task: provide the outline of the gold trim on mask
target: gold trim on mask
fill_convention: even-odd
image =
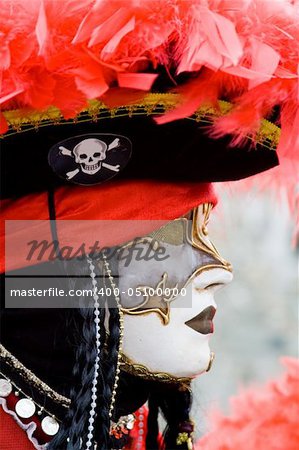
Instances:
[[[208,231],[207,226],[209,221],[211,209],[212,210],[214,206],[210,203],[205,203],[193,209],[193,216],[192,225],[191,238],[189,242],[193,247],[198,249],[210,255],[215,259],[219,261],[227,270],[232,271],[232,265],[223,258],[221,256],[214,245],[208,237]],[[200,223],[200,211],[203,215],[203,219],[202,223]],[[189,233],[187,233],[187,240],[189,237]]]
[[[192,214],[192,224],[190,224],[191,220],[183,217],[174,221],[183,221],[185,237],[191,246],[213,257],[215,263],[207,264],[196,269],[186,281],[182,288],[179,289],[177,284],[173,287],[167,288],[166,284],[168,276],[166,272],[162,275],[162,279],[157,283],[156,287],[146,286],[139,286],[135,289],[143,293],[144,299],[141,304],[131,308],[122,308],[123,313],[130,315],[143,315],[156,312],[161,320],[163,325],[168,325],[170,320],[170,304],[187,286],[191,281],[203,271],[218,268],[232,272],[232,268],[231,264],[221,257],[219,253],[208,237],[208,233],[207,226],[209,221],[210,213],[213,207],[212,203],[205,203],[193,209]],[[149,295],[148,292],[152,291],[157,292],[161,288],[163,292],[167,289],[171,290],[177,290],[177,294],[168,296],[154,295]],[[152,307],[144,308],[151,303],[160,296],[160,302],[165,302],[165,307]],[[148,238],[140,238],[140,242],[146,242]],[[132,244],[133,240],[129,243],[125,245],[121,248],[125,248]],[[201,221],[201,211],[204,216]],[[157,242],[156,238],[154,241]]]
[[[213,364],[215,358],[215,354],[214,352],[210,352],[210,359],[207,367],[206,372],[209,372],[210,371]]]
[[[188,279],[182,289],[186,287],[190,282],[202,272],[214,269],[221,269],[226,270],[230,272],[232,272],[232,269],[229,269],[219,264],[208,264],[210,265],[203,266],[194,271],[193,273]]]
[[[163,324],[166,325],[169,323],[170,317],[170,303],[179,295],[170,291],[178,290],[178,282],[174,287],[170,288],[166,286],[168,275],[165,271],[162,277],[161,281],[158,282],[155,288],[153,288],[150,286],[139,286],[135,289],[143,293],[144,301],[140,305],[127,309],[122,307],[122,311],[130,315],[139,315],[151,312],[157,313],[161,316]],[[158,297],[161,303],[165,302],[165,307],[159,307],[141,309],[146,305],[149,305],[154,302]],[[162,290],[163,295],[158,294],[159,290]],[[170,290],[169,291],[169,295],[166,295],[166,289]],[[154,291],[152,296],[149,292]]]
[[[177,384],[181,385],[181,390],[190,390],[190,384],[193,378],[185,377],[176,377],[167,373],[161,372],[152,372],[145,366],[141,364],[138,364],[130,360],[126,355],[122,353],[121,356],[121,364],[120,366],[123,371],[132,375],[137,376],[147,381],[156,381],[169,384]]]

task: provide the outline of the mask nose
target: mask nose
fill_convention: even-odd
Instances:
[[[193,286],[196,290],[200,291],[210,289],[218,290],[228,284],[233,280],[233,276],[232,272],[226,269],[222,268],[210,268],[212,269],[205,270],[198,275],[198,276],[194,278],[193,282]]]

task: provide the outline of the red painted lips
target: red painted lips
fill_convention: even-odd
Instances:
[[[213,323],[212,321],[215,315],[216,311],[216,310],[213,306],[209,306],[196,316],[185,323],[188,326],[194,330],[202,334],[208,334],[213,333],[214,329]]]

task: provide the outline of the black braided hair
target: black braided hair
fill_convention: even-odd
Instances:
[[[109,414],[109,413],[114,386],[117,374],[116,373],[119,352],[120,338],[120,319],[118,307],[113,290],[111,292],[111,296],[107,296],[109,316],[108,331],[107,346],[103,361],[103,374],[105,378],[105,382],[103,392],[103,396],[105,399],[105,408],[106,406],[105,414]],[[109,258],[109,265],[117,288],[118,272],[116,258]],[[118,439],[117,440],[110,436],[108,441],[109,445],[109,448],[122,448],[122,440]],[[104,431],[103,428],[98,430],[97,437],[98,445],[101,445],[101,435]],[[117,421],[118,417],[117,418],[116,408],[112,408],[111,412],[113,421]],[[104,280],[105,287],[111,288],[108,275]],[[99,414],[103,414],[102,410]]]
[[[109,330],[107,342],[107,350],[106,355],[103,366],[107,387],[111,391],[110,396],[112,395],[112,390],[115,382],[117,362],[118,362],[118,356],[120,340],[120,319],[118,307],[115,297],[114,293],[112,292],[108,299],[109,317]],[[116,265],[114,260],[109,262],[110,269],[112,273],[116,287],[118,287],[118,273]]]
[[[82,342],[78,349],[76,363],[74,367],[74,375],[81,375],[82,384],[76,393],[75,390],[71,399],[71,406],[69,411],[69,415],[71,418],[71,425],[69,429],[68,436],[67,450],[71,450],[80,448],[80,443],[86,441],[87,427],[91,401],[91,389],[94,376],[96,352],[95,340],[94,319],[93,309],[89,308],[82,308],[80,312],[83,318],[84,318],[82,332]]]
[[[188,435],[192,434],[193,429],[193,425],[190,419],[190,412],[192,401],[191,391],[188,389],[183,389],[180,387],[175,390],[165,390],[165,394],[160,397],[159,404],[162,413],[167,423],[164,433],[165,450],[187,449],[187,443],[178,444],[177,440],[179,433],[187,432]]]
[[[159,408],[159,399],[157,395],[151,393],[149,394],[148,405],[147,430],[148,430],[146,437],[146,449],[151,450],[158,450],[159,446],[158,442],[159,426],[158,422]]]
[[[146,450],[158,450],[159,446],[158,437],[159,433],[158,420],[159,410],[166,421],[166,427],[163,434],[165,447],[165,450],[183,450],[187,449],[187,443],[178,444],[177,440],[179,433],[187,432],[189,436],[193,430],[193,425],[189,417],[192,402],[191,393],[186,387],[180,386],[166,386],[162,384],[156,386],[152,385],[152,388],[149,394],[148,405],[149,409],[147,423]]]
[[[88,427],[88,423],[91,401],[91,391],[95,368],[95,361],[97,352],[96,345],[96,330],[94,320],[94,313],[93,302],[90,297],[86,298],[82,297],[78,299],[80,307],[75,313],[79,313],[82,319],[82,327],[80,339],[76,354],[76,360],[73,370],[73,378],[79,380],[78,385],[73,385],[70,393],[71,405],[59,432],[52,441],[48,445],[48,450],[77,450],[87,441]],[[82,279],[78,277],[74,279],[70,277],[68,281],[70,289],[91,289],[90,277],[82,287]],[[89,275],[90,271],[86,260],[77,264],[76,275]],[[103,391],[104,379],[102,372],[102,368],[100,363],[97,388],[99,393]],[[100,308],[100,326],[102,331],[104,327],[105,313],[105,308]],[[103,450],[100,446],[98,450]]]

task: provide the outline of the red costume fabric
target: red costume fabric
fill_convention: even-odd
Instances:
[[[35,448],[29,439],[25,431],[24,432],[10,415],[4,412],[0,406],[0,424],[1,422],[0,434],[1,450],[32,450]],[[135,414],[136,420],[133,428],[130,433],[130,439],[124,450],[146,450],[146,443],[147,423],[148,409],[143,405]],[[163,449],[163,438],[161,434],[159,434],[159,448]]]
[[[23,431],[20,427],[9,414],[5,413],[0,406],[0,421],[1,425],[0,430],[0,434],[1,450],[33,450],[34,448],[33,444],[29,440],[25,431]]]
[[[174,183],[143,180],[108,182],[99,186],[83,187],[79,186],[61,187],[55,192],[55,209],[57,224],[58,239],[61,247],[69,245],[76,249],[84,242],[86,248],[93,245],[98,240],[101,247],[117,245],[135,238],[143,236],[161,226],[166,222],[182,216],[197,205],[208,202],[216,205],[217,199],[211,183]],[[7,257],[1,259],[1,272],[15,269],[41,262],[33,258],[28,261],[28,243],[34,239],[52,242],[53,238],[50,230],[48,200],[47,193],[36,193],[17,199],[5,200],[2,207],[1,254],[4,255],[5,243]],[[6,222],[6,243],[4,237],[4,221],[21,221],[12,223]],[[102,221],[97,224],[93,221]]]

